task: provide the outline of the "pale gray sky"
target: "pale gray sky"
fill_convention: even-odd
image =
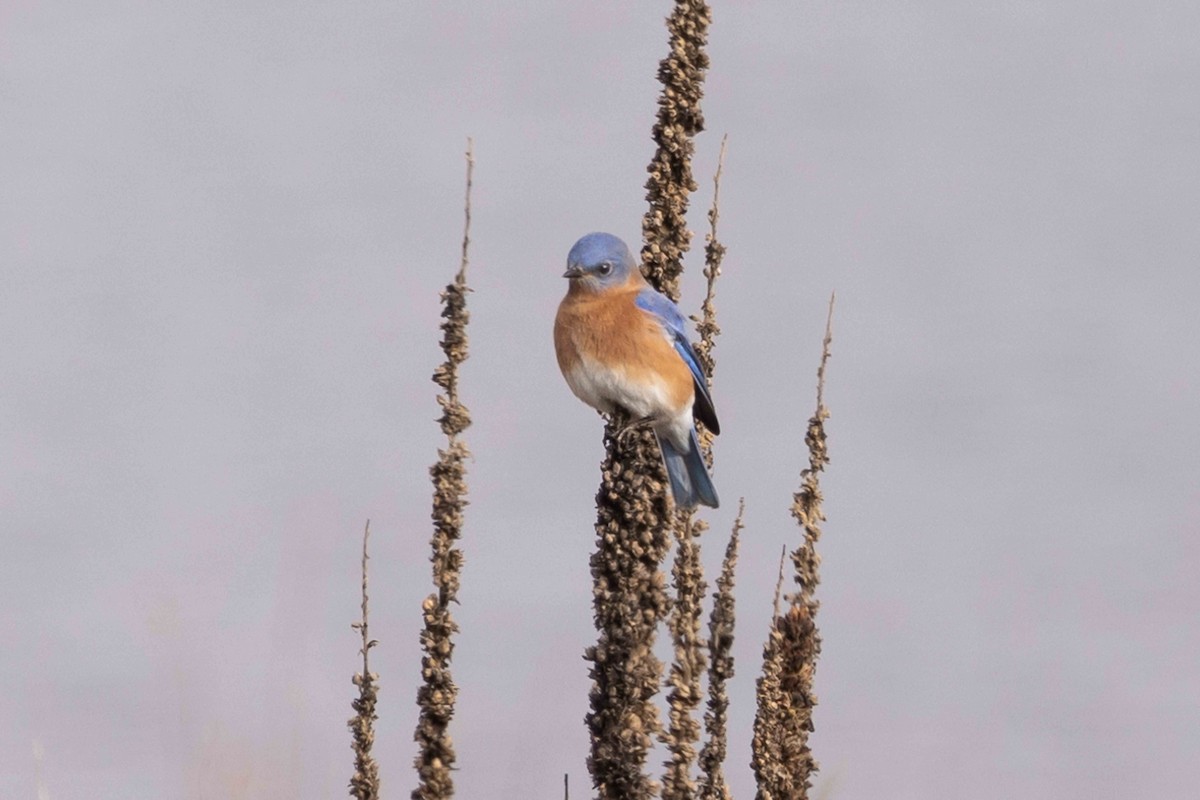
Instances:
[[[585,795],[586,646],[593,641],[588,570],[601,426],[558,376],[549,335],[567,249],[585,231],[607,229],[636,243],[668,3],[80,3],[9,0],[0,4],[0,746],[0,797],[35,797],[35,741],[50,798],[336,797],[349,779],[359,532],[373,519],[373,657],[383,683],[377,748],[388,797],[411,791],[419,603],[428,590],[429,466],[436,456],[437,293],[458,266],[465,137],[476,138],[471,356],[461,390],[476,419],[456,676],[462,691],[455,727],[460,797],[557,797],[564,771]],[[721,236],[730,249],[719,294],[717,485],[725,502],[705,543],[711,576],[741,495],[747,495],[728,774],[739,798],[753,796],[748,759],[754,690],[780,545],[798,536],[786,512],[798,477],[827,295],[840,296],[827,395],[831,410],[815,748],[833,798],[1191,798],[1200,779],[1200,368],[1200,6],[1189,2],[717,2],[693,227],[702,232],[720,134],[729,132]],[[685,279],[685,310],[701,297],[695,258]]]

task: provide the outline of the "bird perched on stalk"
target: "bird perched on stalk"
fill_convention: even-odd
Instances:
[[[719,423],[696,355],[687,339],[684,318],[675,303],[651,287],[643,277],[625,243],[609,233],[591,233],[578,240],[569,252],[565,277],[571,282],[555,318],[554,336],[558,365],[574,395],[607,415],[622,411],[632,420],[627,428],[648,422],[657,436],[676,506],[689,510],[700,504],[716,508],[720,502],[702,456],[694,419],[699,419],[712,434],[719,434]]]

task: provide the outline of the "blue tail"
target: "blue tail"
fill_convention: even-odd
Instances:
[[[671,486],[675,504],[682,509],[692,509],[701,504],[714,508],[720,506],[717,493],[702,457],[697,434],[693,427],[690,435],[689,450],[685,453],[680,453],[669,440],[659,435],[658,440]]]

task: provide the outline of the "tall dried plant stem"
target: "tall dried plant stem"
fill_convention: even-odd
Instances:
[[[361,617],[359,622],[352,624],[352,628],[359,631],[361,638],[362,671],[354,675],[353,682],[359,689],[359,696],[351,704],[356,714],[347,722],[353,736],[352,747],[355,754],[355,772],[349,784],[350,795],[358,800],[378,800],[380,788],[378,766],[371,754],[374,737],[373,722],[378,719],[375,712],[378,689],[378,675],[369,670],[369,650],[378,644],[369,638],[368,623],[368,553],[369,519],[365,526],[363,535],[361,569]]]
[[[745,507],[744,498],[739,501],[739,508],[725,553],[709,620],[708,648],[710,655],[707,710],[704,717],[707,739],[700,753],[699,764],[701,773],[700,800],[730,800],[731,795],[722,772],[727,748],[728,695],[727,690],[728,681],[734,676],[734,661],[732,653],[735,619],[734,576]]]
[[[680,513],[674,527],[677,547],[672,573],[675,598],[669,622],[674,651],[668,679],[668,725],[664,740],[669,752],[665,767],[662,796],[664,800],[688,800],[694,797],[696,788],[691,776],[701,727],[694,714],[702,699],[701,680],[706,668],[707,659],[700,638],[702,602],[706,588],[700,556],[699,536],[706,524],[694,518],[691,512]]]
[[[591,558],[594,617],[599,636],[597,644],[587,649],[584,657],[591,662],[590,710],[586,718],[591,740],[588,768],[600,800],[641,800],[655,796],[657,787],[644,771],[646,755],[659,724],[653,698],[657,692],[662,666],[652,651],[656,628],[669,609],[664,575],[659,567],[670,545],[670,510],[664,493],[665,481],[653,433],[646,427],[619,437],[616,420],[605,427],[606,457],[602,465],[601,485],[597,495],[597,547]]]
[[[468,356],[466,296],[469,290],[466,281],[470,224],[470,199],[474,163],[472,142],[468,138],[465,219],[460,269],[442,294],[442,348],[447,360],[434,371],[433,381],[446,392],[437,398],[443,410],[439,423],[448,440],[446,450],[439,450],[439,459],[430,470],[434,488],[432,516],[434,531],[431,542],[433,580],[436,591],[423,601],[422,660],[422,684],[418,691],[419,717],[414,737],[420,749],[414,761],[420,783],[410,796],[415,800],[445,800],[453,796],[452,770],[457,759],[448,730],[454,711],[457,689],[450,673],[454,634],[459,629],[449,610],[457,598],[464,555],[454,544],[461,538],[466,498],[465,463],[470,451],[458,437],[470,424],[469,412],[458,398],[458,367]]]
[[[830,354],[832,314],[835,299],[831,296],[818,376],[817,410],[809,421],[805,439],[809,454],[809,466],[801,472],[801,487],[795,494],[791,512],[803,530],[803,541],[791,554],[798,591],[787,596],[788,608],[781,616],[777,610],[764,651],[764,670],[758,684],[758,712],[755,720],[752,765],[756,776],[758,800],[805,799],[818,766],[808,745],[808,735],[813,729],[812,717],[817,698],[812,688],[821,641],[815,621],[820,606],[814,595],[819,582],[820,559],[815,547],[821,533],[819,523],[825,520],[818,477],[829,461],[823,424],[830,415],[823,401],[825,369]]]
[[[686,220],[690,194],[697,189],[691,170],[691,160],[694,150],[694,137],[705,128],[700,104],[709,59],[705,49],[712,11],[704,0],[676,0],[673,11],[667,21],[670,38],[668,56],[660,62],[658,77],[664,88],[658,100],[659,110],[652,134],[657,150],[648,168],[650,175],[646,185],[649,208],[643,219],[643,240],[642,259],[646,276],[659,290],[673,299],[679,299],[678,280],[682,270],[682,257],[689,247],[691,235]]]
[[[661,725],[653,699],[658,691],[663,667],[652,651],[657,627],[671,607],[661,566],[670,547],[673,520],[665,495],[666,477],[653,433],[645,427],[617,437],[626,419],[610,419],[605,430],[605,456],[597,499],[597,548],[591,559],[597,644],[586,651],[585,658],[591,662],[590,710],[586,719],[592,741],[587,765],[601,800],[642,800],[656,795],[658,785],[644,772],[647,753]],[[707,57],[703,51],[710,14],[705,2],[678,0],[667,23],[670,34],[669,55],[660,63],[659,78],[663,85],[654,137],[658,148],[648,168],[647,197],[650,206],[643,223],[643,267],[649,283],[673,299],[678,299],[678,280],[689,239],[685,218],[689,193],[696,190],[690,167],[694,135],[704,128],[699,106]]]
[[[787,545],[782,545],[781,550],[777,573],[777,580],[773,597],[773,607],[772,620],[779,618],[780,604],[785,575],[784,569],[787,553]]]
[[[712,353],[720,329],[716,322],[716,314],[714,302],[716,282],[721,273],[721,265],[727,248],[717,239],[717,229],[719,218],[719,199],[720,183],[724,167],[728,136],[722,138],[719,152],[718,163],[713,179],[713,202],[707,214],[710,228],[706,235],[704,275],[706,279],[706,294],[701,306],[701,315],[691,317],[701,338],[694,348],[701,365],[709,381],[710,388],[715,365]],[[711,434],[704,443],[707,448],[711,443]]]
[[[702,699],[701,679],[707,667],[707,655],[700,639],[702,604],[706,586],[701,558],[700,537],[708,525],[689,511],[677,514],[674,527],[677,549],[672,573],[675,598],[669,622],[675,652],[669,673],[668,724],[663,740],[670,754],[665,767],[662,797],[666,800],[688,800],[696,795],[696,786],[691,777],[701,727],[694,714]],[[723,168],[726,142],[723,138],[714,181],[713,203],[708,213],[710,230],[706,237],[706,295],[701,307],[701,316],[691,316],[701,336],[694,348],[710,391],[713,383],[715,339],[721,332],[716,320],[715,287],[725,249],[717,239],[720,179]],[[708,466],[713,467],[712,434],[700,425],[701,446]]]

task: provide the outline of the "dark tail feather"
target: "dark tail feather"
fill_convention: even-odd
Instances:
[[[691,432],[688,451],[682,454],[666,439],[659,435],[658,440],[671,486],[675,503],[679,508],[692,509],[701,504],[714,508],[720,506],[717,493],[702,457],[697,434],[694,428]]]

